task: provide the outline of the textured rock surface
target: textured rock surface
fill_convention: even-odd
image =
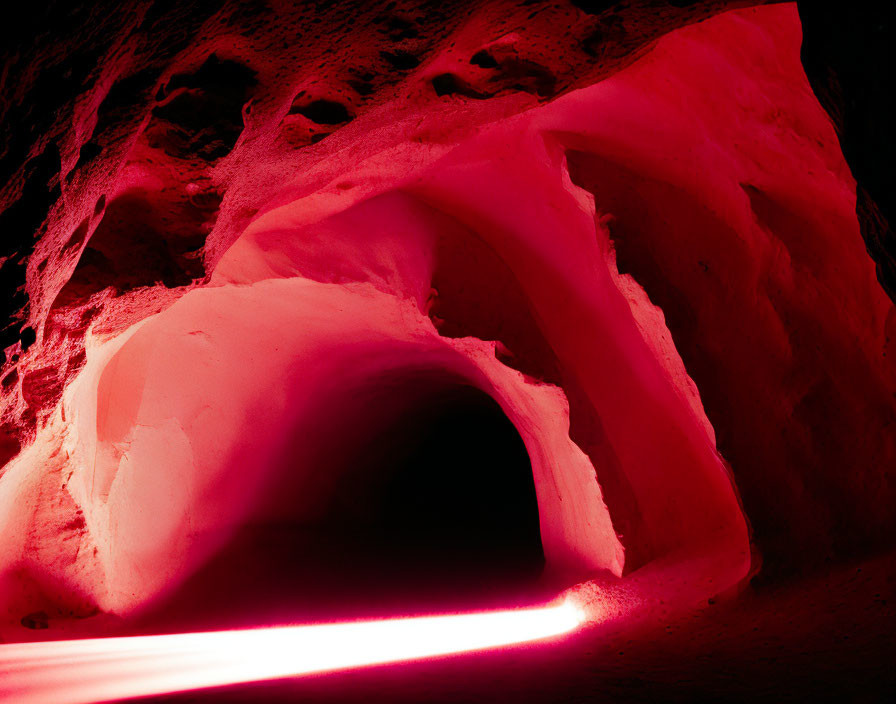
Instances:
[[[861,239],[869,230],[834,129],[802,72],[800,16],[792,3],[714,14],[745,3],[630,3],[329,5],[314,13],[287,6],[134,5],[126,11],[83,8],[40,17],[35,49],[10,43],[4,79],[2,286],[13,322],[4,332],[0,497],[0,635],[22,639],[24,624],[49,622],[51,638],[78,616],[88,631],[110,628],[107,614],[130,616],[202,584],[202,569],[218,558],[229,581],[242,569],[232,550],[246,526],[319,525],[381,432],[446,391],[468,388],[493,399],[519,435],[531,464],[546,569],[559,580],[593,578],[619,598],[618,620],[704,603],[756,574],[769,581],[893,548],[896,451],[896,368],[892,362],[896,315]],[[871,252],[886,283],[886,240]]]

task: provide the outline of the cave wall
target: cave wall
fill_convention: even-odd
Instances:
[[[70,613],[127,612],[177,585],[226,542],[234,527],[259,510],[256,498],[278,482],[274,458],[292,436],[306,437],[313,456],[315,406],[339,409],[364,382],[405,366],[447,370],[494,397],[522,436],[532,461],[547,565],[579,573],[628,574],[654,561],[713,556],[719,585],[733,585],[761,567],[771,575],[866,553],[893,544],[894,307],[874,276],[886,283],[885,247],[863,251],[869,232],[850,167],[800,64],[801,28],[795,5],[783,4],[706,17],[745,3],[351,5],[317,8],[146,3],[103,15],[100,7],[49,12],[34,46],[64,36],[53,52],[12,42],[4,59],[4,219],[11,254],[0,261],[9,303],[2,388],[2,588],[9,617],[40,606]],[[308,506],[323,491],[307,462]]]

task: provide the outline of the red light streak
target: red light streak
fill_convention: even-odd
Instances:
[[[568,598],[560,604],[543,607],[467,614],[213,632],[11,644],[0,646],[0,699],[28,704],[83,704],[365,667],[531,643],[570,633],[586,619],[581,608]]]

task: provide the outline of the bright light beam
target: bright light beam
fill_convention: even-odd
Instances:
[[[530,643],[570,633],[585,620],[582,610],[569,598],[560,604],[544,607],[454,615],[198,633],[92,639],[0,645],[0,700],[27,704],[82,704],[364,667]]]

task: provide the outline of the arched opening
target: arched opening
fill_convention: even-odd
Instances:
[[[256,625],[263,622],[308,621],[514,605],[541,599],[544,559],[532,467],[523,440],[498,403],[481,390],[440,373],[400,370],[333,396],[322,411],[289,442],[261,508],[208,564],[146,615],[155,627],[160,615],[168,626],[201,627],[206,624]]]
[[[345,459],[347,471],[340,475],[328,515],[321,525],[324,532],[346,542],[346,553],[356,552],[368,579],[382,579],[383,597],[395,588],[406,599],[427,601],[432,598],[445,605],[467,598],[491,600],[506,598],[506,590],[525,585],[540,575],[544,562],[539,527],[539,516],[528,453],[516,429],[493,398],[471,386],[436,385],[427,389],[388,385],[397,406],[386,410],[387,421],[356,445],[349,444]]]

